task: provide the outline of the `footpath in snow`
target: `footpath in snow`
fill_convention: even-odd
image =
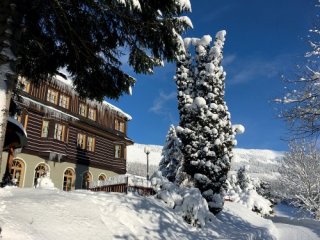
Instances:
[[[279,203],[275,208],[275,216],[268,218],[273,221],[274,225],[277,227],[279,235],[279,240],[320,240],[320,222],[312,219],[311,215],[306,212],[300,211],[293,207],[285,204]]]

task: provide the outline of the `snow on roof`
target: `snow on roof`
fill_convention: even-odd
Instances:
[[[100,102],[93,100],[91,100],[87,99],[86,102],[91,105],[97,105],[100,110],[110,110],[116,112],[119,116],[123,117],[129,121],[132,120],[132,117],[119,108],[106,101]],[[74,88],[73,82],[72,79],[68,78],[66,79],[61,76],[57,75],[55,75],[52,79],[52,80],[58,87],[67,91],[73,95],[75,95],[77,94]]]
[[[49,106],[34,100],[24,96],[21,96],[22,100],[23,98],[23,103],[29,105],[31,103],[35,104],[35,105],[43,107],[47,112],[51,112],[56,115],[63,117],[70,118],[75,120],[79,120],[80,119],[72,115],[66,113],[55,108],[51,106]]]
[[[128,121],[132,120],[132,117],[128,114],[123,111],[119,108],[106,101],[103,101],[103,105],[106,105],[107,106],[111,109],[115,111],[116,111],[122,115],[128,120],[130,120]]]

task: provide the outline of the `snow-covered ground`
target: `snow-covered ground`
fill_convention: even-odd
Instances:
[[[246,165],[250,166],[249,170],[251,177],[258,177],[261,179],[274,179],[278,174],[278,167],[280,162],[283,155],[283,152],[274,151],[270,150],[256,149],[241,149],[237,148],[233,150],[235,155],[232,164],[232,169],[237,170],[241,166]],[[158,166],[161,159],[162,146],[154,145],[135,144],[127,147],[127,159],[128,163],[133,163],[146,164],[146,154],[144,153],[144,149],[147,145],[150,151],[149,158],[149,165],[154,166]]]
[[[276,206],[274,210],[275,212],[275,216],[270,218],[278,230],[279,236],[279,240],[316,240],[320,239],[320,222],[313,219],[309,213],[304,211],[298,211],[297,208],[280,203]]]
[[[32,189],[6,188],[0,190],[0,225],[2,229],[1,240],[54,240],[61,239],[65,240],[114,239],[239,239],[274,239],[277,235],[277,230],[271,221],[262,218],[241,205],[234,203],[227,203],[223,212],[203,229],[198,229],[190,226],[172,209],[167,208],[165,204],[156,199],[115,193],[97,193],[86,191],[65,192],[57,190]]]

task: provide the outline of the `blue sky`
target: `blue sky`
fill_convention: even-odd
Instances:
[[[295,64],[301,61],[303,54],[307,49],[306,38],[309,29],[315,21],[316,11],[313,0],[271,0],[267,1],[257,0],[228,0],[224,1],[210,0],[191,0],[192,8],[192,13],[188,14],[193,23],[194,29],[188,31],[183,37],[200,37],[206,34],[214,36],[216,32],[223,29],[227,30],[227,38],[224,50],[224,60],[223,65],[227,73],[226,84],[226,101],[231,113],[232,124],[242,123],[247,130],[244,134],[237,137],[238,147],[283,150],[287,150],[287,143],[281,139],[287,136],[286,126],[283,121],[277,118],[276,105],[272,103],[273,99],[282,95],[284,91],[284,86],[280,79],[281,74],[290,75],[294,70]],[[176,87],[173,77],[175,73],[175,64],[166,64],[163,68],[156,69],[155,74],[146,76],[132,74],[137,80],[132,96],[123,96],[117,101],[109,101],[131,115],[133,119],[128,125],[128,136],[138,143],[163,145],[170,124],[177,125],[179,121],[178,116],[176,94]]]

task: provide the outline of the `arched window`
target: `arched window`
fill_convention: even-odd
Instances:
[[[40,163],[35,169],[34,178],[34,186],[38,185],[37,184],[37,182],[38,178],[39,178],[46,175],[49,171],[49,169],[48,165],[44,163]]]
[[[23,161],[19,159],[14,159],[13,162],[11,170],[12,180],[13,178],[15,182],[16,180],[16,184],[18,187],[22,187],[23,186],[23,182],[25,169],[25,165]]]
[[[98,178],[99,181],[105,181],[106,179],[106,175],[104,174],[100,174]]]
[[[73,169],[69,168],[67,169],[66,169],[64,173],[63,188],[64,191],[70,191],[75,189],[75,173]]]
[[[89,189],[90,186],[92,181],[92,176],[90,172],[86,172],[83,174],[82,185],[82,189]]]

